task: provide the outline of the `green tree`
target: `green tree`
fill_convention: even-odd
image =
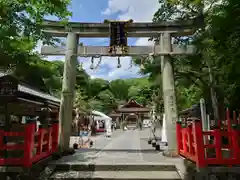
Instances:
[[[67,9],[67,7],[71,0],[54,0],[50,1],[42,0],[38,1],[18,0],[6,1],[8,0],[0,0],[0,21],[1,25],[0,34],[0,52],[1,58],[0,65],[1,71],[12,70],[19,79],[30,85],[47,92],[57,95],[59,95],[61,84],[62,71],[59,71],[59,63],[55,62],[50,62],[43,60],[38,53],[34,53],[33,50],[37,44],[38,40],[49,41],[51,39],[41,31],[41,23],[44,17],[48,15],[56,16],[61,20],[65,21],[70,14]]]
[[[107,89],[107,90],[100,92],[98,96],[98,99],[102,102],[103,106],[103,112],[106,113],[110,113],[111,111],[116,109],[118,105],[118,104],[113,94],[110,90]]]
[[[95,78],[97,79],[90,79],[89,82],[87,92],[89,97],[96,97],[100,92],[105,90],[109,88],[109,84],[108,81],[105,80],[100,78]]]
[[[94,99],[90,99],[92,100],[89,100],[89,104],[92,109],[92,110],[101,111],[99,112],[104,112],[103,104],[102,101]]]
[[[8,68],[14,65],[18,67],[20,63],[28,64],[34,56],[32,49],[36,46],[38,39],[46,40],[50,38],[42,33],[40,24],[45,16],[49,15],[56,16],[64,21],[70,14],[67,9],[67,7],[71,0],[49,0],[51,1],[43,0],[36,1],[20,0],[13,0],[9,1],[5,0],[0,0],[0,22],[1,26],[0,33],[0,54],[2,58],[0,62],[0,66],[3,68]],[[20,65],[19,69],[20,68],[25,65]]]
[[[238,108],[239,94],[239,78],[237,69],[239,68],[238,56],[239,52],[239,32],[238,27],[239,19],[234,15],[238,13],[240,4],[239,1],[234,0],[217,1],[210,0],[204,1],[204,12],[202,1],[171,1],[161,1],[162,5],[160,9],[156,13],[153,20],[155,22],[180,19],[188,20],[197,17],[205,21],[200,28],[196,26],[199,32],[184,39],[175,39],[177,44],[194,44],[197,48],[196,54],[189,56],[172,58],[176,80],[177,91],[187,93],[188,102],[184,101],[178,93],[183,107],[187,104],[191,104],[199,98],[204,97],[209,106],[213,103],[212,107],[208,107],[210,111],[213,106],[214,111],[223,112],[224,105],[229,104],[231,108]],[[220,112],[220,114],[221,119],[225,117]],[[212,98],[215,101],[211,101]],[[192,98],[194,96],[197,98]]]
[[[116,99],[122,100],[126,100],[124,101],[128,100],[128,92],[130,85],[123,80],[119,79],[118,79],[111,81],[109,84],[109,89]]]
[[[140,89],[136,86],[132,86],[129,88],[128,95],[129,100],[130,99],[134,99],[139,95],[139,91]]]

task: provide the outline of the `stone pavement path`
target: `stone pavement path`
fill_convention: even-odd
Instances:
[[[96,164],[101,164],[105,163],[110,164],[120,164],[124,163],[131,164],[174,164],[177,168],[182,177],[185,171],[185,168],[183,164],[183,159],[179,158],[170,158],[163,156],[161,151],[157,151],[150,145],[148,143],[149,134],[150,130],[147,128],[141,131],[136,129],[137,130],[132,130],[126,131],[120,135],[117,136],[111,141],[97,154],[97,158],[92,161]],[[167,148],[161,145],[161,149],[165,149]],[[160,134],[159,130],[157,133]]]
[[[94,169],[107,167],[116,166],[112,168],[119,168],[121,169],[124,165],[125,170],[117,171],[118,172],[126,171],[126,166],[135,170],[136,166],[140,165],[139,167],[141,168],[149,166],[150,168],[154,166],[176,166],[181,176],[184,172],[183,160],[179,158],[168,158],[163,156],[161,152],[157,151],[150,145],[148,143],[150,129],[144,129],[141,131],[137,129],[135,130],[130,130],[126,131],[118,130],[114,132],[111,138],[107,138],[103,135],[98,136],[93,138],[94,144],[91,149],[81,149],[77,151],[74,155],[65,157],[58,161],[57,162],[58,165],[61,164],[66,167],[67,165],[71,172],[73,177],[78,177],[84,175],[83,171],[76,171],[76,169],[81,169],[85,164],[88,168],[89,164],[95,165]],[[61,177],[64,173],[56,173],[56,177],[58,175]],[[104,174],[104,172],[109,171],[109,169],[103,171],[102,169],[100,174]],[[148,170],[142,168],[142,171],[150,171],[149,167]],[[70,172],[69,173],[65,172],[64,176],[67,176]],[[165,170],[161,174],[167,173]],[[167,170],[170,174],[172,172]],[[95,175],[98,173],[96,171]],[[92,178],[92,173],[90,173]],[[156,172],[161,173],[155,170]],[[139,168],[138,172],[140,172]]]
[[[98,157],[95,162],[96,163],[104,162],[105,163],[109,162],[118,163],[122,163],[131,161],[133,162],[137,162],[142,160],[140,142],[138,130],[130,130],[124,132],[120,135],[115,138],[106,145],[98,155]]]
[[[77,164],[81,162],[84,163],[89,163],[93,160],[97,158],[99,152],[107,145],[116,138],[121,135],[122,131],[121,130],[117,130],[112,133],[112,137],[110,138],[105,137],[105,135],[104,133],[90,138],[93,142],[93,146],[91,148],[87,149],[83,149],[83,148],[76,150],[76,153],[72,155],[66,156],[55,162],[53,163],[59,164],[66,163],[73,164]],[[75,141],[76,143],[76,137],[71,137],[70,144],[71,144],[70,147]]]

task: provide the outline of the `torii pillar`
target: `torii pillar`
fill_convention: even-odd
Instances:
[[[166,130],[167,134],[168,148],[163,154],[167,156],[172,156],[170,157],[178,156],[177,149],[176,127],[177,117],[178,117],[177,112],[175,89],[174,79],[173,68],[171,58],[169,55],[164,55],[166,56],[161,56],[161,61],[162,81],[163,97],[164,103],[164,107],[166,122]],[[171,52],[172,50],[171,38],[171,34],[167,32],[166,32],[162,34],[161,33],[160,44],[161,42],[162,51],[165,52]]]
[[[62,89],[61,99],[60,110],[60,114],[59,118],[60,124],[60,131],[59,135],[60,147],[62,152],[68,152],[70,149],[70,145],[69,147],[70,142],[71,132],[71,126],[73,118],[72,113],[73,109],[73,105],[75,94],[76,72],[77,58],[77,54],[79,37],[76,33],[68,32],[67,39],[65,59],[63,76]]]

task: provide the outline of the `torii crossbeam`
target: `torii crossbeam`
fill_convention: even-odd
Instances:
[[[96,55],[103,56],[131,56],[150,55],[148,54],[157,55],[177,55],[190,54],[194,53],[194,46],[182,47],[178,46],[174,44],[173,46],[172,44],[172,51],[170,52],[163,52],[160,45],[152,46],[129,46],[129,50],[127,54],[123,53],[120,49],[114,55],[109,53],[108,51],[109,47],[107,46],[78,46],[77,55],[77,56],[84,57],[91,57]],[[63,47],[59,47],[43,46],[41,50],[41,54],[44,55],[54,55],[58,56],[67,54],[66,53],[66,49]]]
[[[64,37],[68,36],[68,32],[76,33],[75,34],[82,38],[108,38],[109,36],[109,24],[107,23],[86,23],[74,22],[70,22],[66,24],[61,23],[58,21],[53,21],[45,20],[42,24],[42,29],[43,27],[44,31],[50,35],[57,37]],[[163,33],[166,32],[170,33],[173,36],[184,36],[191,35],[194,31],[193,27],[194,27],[198,26],[197,22],[194,20],[192,21],[188,21],[182,22],[184,21],[172,22],[165,22],[155,23],[149,22],[133,23],[129,24],[128,29],[128,37],[146,37],[148,38],[154,36],[158,36]]]

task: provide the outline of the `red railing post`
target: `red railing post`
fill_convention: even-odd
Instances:
[[[48,131],[47,135],[48,133],[48,138],[47,151],[49,153],[51,153],[52,143],[52,125],[48,125]]]
[[[26,167],[30,167],[32,164],[32,155],[34,147],[34,141],[35,127],[35,123],[34,121],[30,121],[26,123],[25,128],[24,146],[24,156],[23,165]]]
[[[43,131],[44,133],[44,129],[41,124],[40,126],[39,124],[38,138],[38,148],[36,149],[38,149],[37,153],[38,155],[42,153],[43,145],[42,144],[44,136]]]
[[[233,157],[231,158],[235,159],[238,159],[239,155],[238,156],[239,151],[238,142],[238,130],[236,129],[232,129],[231,135],[232,147],[230,147],[230,150],[232,150],[232,155]]]
[[[216,157],[217,161],[222,159],[222,149],[221,145],[222,147],[222,142],[221,129],[215,129],[214,131],[215,137],[215,141],[216,153]]]
[[[181,130],[182,126],[181,128],[181,123],[179,120],[176,124],[176,131],[177,141],[178,149],[178,153],[180,156],[180,151],[182,148],[182,134]]]
[[[202,168],[206,166],[205,161],[205,151],[203,139],[202,125],[200,120],[194,120],[193,123],[193,133],[195,141],[196,151],[196,165],[200,168]]]
[[[52,124],[52,152],[56,152],[58,151],[59,141],[58,143],[59,129],[59,122],[58,120],[54,120]]]
[[[195,155],[193,151],[193,141],[192,132],[193,132],[192,128],[192,124],[191,123],[188,127],[188,140],[189,152],[193,157]]]
[[[238,126],[238,121],[236,113],[236,111],[234,111],[233,114],[233,125],[232,125],[229,139],[231,139],[228,141],[232,142],[228,145],[230,145],[231,154],[233,159],[238,159],[239,157],[238,152],[239,154],[239,148],[238,141],[239,143],[238,136],[239,132],[238,128],[239,124]]]
[[[186,155],[188,151],[187,150],[187,131],[186,127],[185,127],[182,132],[182,137],[183,147],[183,151],[185,155]]]

